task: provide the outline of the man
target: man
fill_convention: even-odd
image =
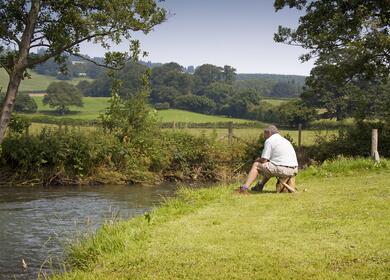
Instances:
[[[261,157],[254,162],[246,180],[245,184],[240,187],[240,192],[247,192],[252,184],[260,173],[263,175],[263,180],[250,190],[254,191],[261,192],[265,185],[271,177],[275,176],[280,177],[288,177],[295,176],[298,172],[298,164],[295,151],[291,143],[286,139],[280,135],[278,129],[273,124],[264,130],[264,136],[265,140],[264,147]]]

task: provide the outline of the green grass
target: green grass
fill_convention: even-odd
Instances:
[[[235,118],[230,118],[222,116],[209,115],[201,114],[182,110],[172,109],[158,111],[158,116],[162,122],[180,122],[203,123],[228,122],[241,123],[252,122],[254,121]],[[91,120],[98,119],[100,113],[104,111],[109,105],[109,98],[105,97],[83,97],[84,106],[81,107],[70,106],[71,113],[64,116],[56,116],[59,118],[63,117],[76,119]],[[44,96],[33,96],[38,106],[38,112],[34,115],[47,115],[47,113],[54,112],[55,108],[51,108],[47,105],[43,105],[42,100]],[[50,114],[52,116],[56,115]]]
[[[383,160],[379,166],[368,160],[361,159],[355,160],[341,159],[333,163],[327,163],[321,168],[310,168],[298,176],[298,187],[301,191],[296,194],[273,194],[274,184],[268,183],[265,193],[249,195],[237,195],[232,191],[238,185],[224,186],[198,190],[182,189],[176,198],[168,200],[163,206],[146,215],[101,228],[97,234],[73,248],[69,260],[77,267],[72,271],[53,278],[60,279],[388,279],[390,272],[390,190],[387,186],[390,179],[390,161]]]
[[[39,74],[33,71],[29,71],[29,74],[31,74],[31,79],[26,79],[22,81],[19,90],[28,92],[29,91],[45,91],[50,83],[53,82],[58,82],[59,80],[52,76],[44,75]],[[2,88],[2,93],[6,90],[8,83],[8,76],[6,72],[3,68],[0,68],[0,88]],[[91,80],[87,78],[76,78],[66,82],[68,82],[73,84],[77,84],[79,81],[84,80]]]
[[[317,136],[324,136],[335,135],[339,132],[335,129],[331,130],[303,130],[302,135],[301,144],[305,146],[313,145]],[[259,138],[263,133],[263,129],[259,128],[240,128],[233,130],[233,135],[242,139],[247,140],[255,138]],[[201,134],[210,135],[216,135],[218,139],[228,135],[228,129],[182,129],[191,134],[197,135]],[[281,135],[285,136],[289,135],[297,145],[298,141],[298,131],[294,130],[282,129],[280,131]]]
[[[286,103],[294,99],[285,99],[269,98],[264,98],[266,99],[262,99],[261,101],[265,101],[271,104],[271,105],[278,106],[284,103]]]
[[[83,97],[84,106],[82,107],[70,106],[71,113],[64,116],[55,115],[54,112],[55,108],[52,108],[48,105],[43,105],[42,100],[44,96],[33,96],[33,98],[36,102],[38,106],[38,112],[33,115],[38,116],[49,115],[53,117],[63,118],[63,117],[76,119],[89,120],[93,120],[98,119],[99,115],[109,106],[108,102],[109,98],[103,97]]]
[[[182,110],[172,109],[164,110],[158,111],[158,114],[161,118],[163,122],[182,122],[201,123],[230,122],[239,123],[254,122],[250,120],[226,117],[224,116],[208,115],[197,113]]]

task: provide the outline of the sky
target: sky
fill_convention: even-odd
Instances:
[[[301,63],[298,57],[307,51],[299,47],[274,42],[273,37],[279,25],[291,27],[296,27],[301,12],[294,9],[286,8],[276,13],[273,6],[273,0],[166,0],[158,5],[165,7],[169,13],[167,21],[155,27],[153,31],[147,35],[137,34],[133,37],[140,40],[142,50],[150,54],[141,60],[164,63],[176,62],[186,67],[191,65],[198,66],[207,63],[219,66],[229,65],[237,69],[237,73],[262,73],[308,75],[313,65],[312,61]],[[85,53],[91,56],[104,56],[105,50],[99,46],[92,46],[90,42],[81,46],[81,53]],[[128,51],[128,43],[113,46],[112,50],[121,51]]]

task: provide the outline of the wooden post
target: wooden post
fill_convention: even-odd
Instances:
[[[371,155],[374,160],[374,161],[379,162],[380,158],[379,160],[378,145],[378,129],[372,129],[372,134],[371,151]]]
[[[298,125],[298,147],[301,147],[302,139],[302,125],[300,122]]]
[[[233,133],[233,122],[229,122],[228,125],[228,144],[230,145],[232,143]]]
[[[172,124],[172,129],[175,129],[176,128],[176,124],[174,120]]]

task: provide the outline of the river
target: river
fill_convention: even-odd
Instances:
[[[36,279],[38,272],[49,273],[59,269],[59,265],[65,258],[64,248],[75,238],[87,232],[93,232],[106,221],[114,219],[126,219],[144,213],[160,203],[163,197],[168,197],[173,195],[175,187],[171,185],[164,185],[156,187],[133,186],[56,187],[52,188],[14,188],[0,187],[0,279]],[[26,263],[27,268],[23,267],[22,260]]]

